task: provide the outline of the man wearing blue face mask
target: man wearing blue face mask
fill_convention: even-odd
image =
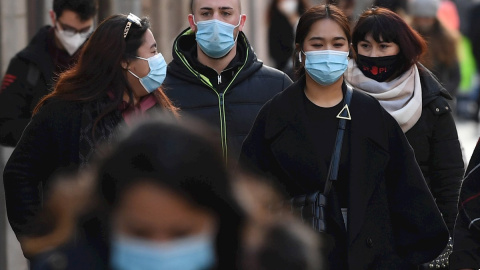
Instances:
[[[292,83],[288,76],[282,72],[263,64],[256,56],[245,35],[242,31],[246,20],[246,15],[241,13],[241,5],[240,0],[221,0],[217,1],[201,0],[191,0],[191,12],[188,16],[190,27],[182,32],[175,41],[173,47],[173,60],[168,66],[166,79],[164,84],[167,95],[184,114],[190,114],[201,119],[218,128],[220,136],[218,143],[222,146],[224,158],[231,161],[230,165],[235,164],[244,138],[249,131],[258,112],[265,102]]]
[[[33,109],[42,97],[50,93],[56,76],[65,70],[75,62],[80,48],[94,29],[94,17],[97,11],[97,0],[53,0],[53,9],[49,14],[53,25],[42,27],[33,38],[26,48],[16,54],[11,60],[3,80],[0,91],[0,144],[7,146],[16,146],[25,127],[31,119]]]

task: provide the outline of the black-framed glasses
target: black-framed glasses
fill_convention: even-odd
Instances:
[[[57,21],[57,27],[60,26],[60,30],[62,30],[65,35],[65,36],[72,37],[77,34],[84,38],[88,37],[93,31],[94,27],[93,24],[89,27],[81,30],[78,30],[72,27],[65,24],[64,24],[58,20]]]
[[[129,32],[130,28],[132,24],[133,23],[140,27],[142,27],[141,20],[139,17],[131,13],[129,13],[129,14],[127,17],[127,23],[124,30],[124,36],[123,34],[124,39],[126,38]]]

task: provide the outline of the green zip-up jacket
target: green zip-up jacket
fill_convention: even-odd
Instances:
[[[227,68],[219,74],[214,70],[199,63],[197,59],[197,53],[195,35],[189,27],[181,33],[176,39],[173,46],[173,60],[169,64],[167,70],[167,76],[163,84],[165,92],[175,105],[180,108],[182,115],[187,114],[201,119],[214,127],[218,128],[219,134],[218,141],[223,150],[224,156],[231,165],[236,163],[242,143],[249,131],[261,107],[276,94],[293,83],[285,73],[265,65],[257,58],[244,33],[240,32],[237,39],[237,54]]]

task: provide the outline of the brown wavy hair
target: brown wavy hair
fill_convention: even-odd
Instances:
[[[133,90],[126,77],[125,72],[121,65],[122,61],[127,61],[133,59],[137,54],[137,50],[144,42],[144,34],[151,27],[148,18],[143,18],[141,21],[142,26],[132,24],[126,38],[123,37],[124,30],[127,23],[127,16],[123,15],[112,15],[103,21],[93,33],[80,51],[78,62],[72,67],[60,75],[52,92],[41,99],[35,108],[33,114],[37,114],[41,107],[46,104],[49,100],[56,99],[69,101],[88,102],[105,98],[109,92],[113,94],[113,98],[111,103],[98,117],[95,121],[94,127],[103,117],[116,110],[123,101],[124,92],[129,96],[129,105],[133,107]],[[155,94],[159,104],[176,115],[177,110],[160,87]]]

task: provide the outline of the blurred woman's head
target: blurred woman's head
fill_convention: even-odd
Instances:
[[[301,63],[297,69],[297,76],[303,76],[307,68],[307,74],[320,84],[328,85],[339,79],[345,70],[349,48],[350,40],[350,28],[348,18],[343,14],[341,10],[332,5],[320,5],[308,9],[301,17],[297,27],[295,41],[296,45],[295,56],[298,56]],[[309,69],[310,64],[320,62],[324,62],[317,59],[321,54],[329,54],[328,58],[339,56],[341,61],[340,65],[343,70],[326,70],[320,74],[313,74],[312,70],[320,67],[314,67]]]
[[[355,52],[355,59],[365,76],[369,77],[378,81],[389,81],[399,76],[416,64],[426,49],[426,44],[423,38],[414,30],[399,16],[395,13],[385,8],[373,8],[364,12],[360,17],[353,31],[352,40],[352,45]]]
[[[142,266],[162,262],[167,269],[200,269],[216,265],[222,269],[231,269],[236,262],[236,256],[243,215],[233,198],[225,166],[220,152],[206,135],[200,133],[197,125],[184,126],[157,119],[142,123],[125,137],[102,163],[98,171],[99,193],[105,202],[109,213],[112,231],[112,263],[126,266],[137,263],[138,256],[144,256]],[[194,264],[196,268],[187,268]]]

